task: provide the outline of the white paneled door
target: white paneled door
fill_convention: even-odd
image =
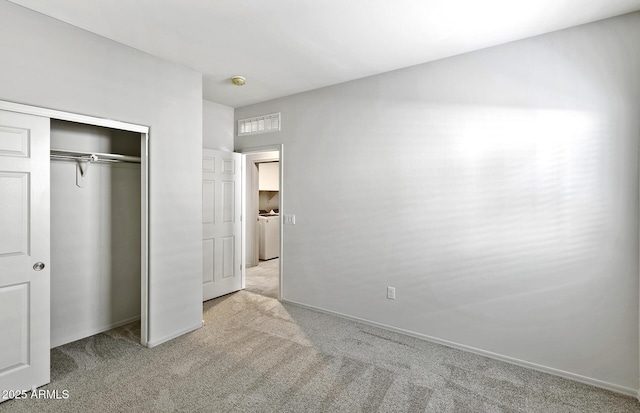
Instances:
[[[47,118],[4,111],[0,112],[0,402],[20,394],[15,391],[28,390],[49,383],[50,351],[50,274],[49,161],[49,140],[50,120]]]
[[[203,202],[203,297],[204,301],[242,289],[241,267],[241,154],[208,149],[203,149],[203,182],[202,186]]]

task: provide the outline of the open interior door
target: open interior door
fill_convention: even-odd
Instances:
[[[49,149],[50,119],[0,110],[0,392],[0,403],[7,397],[16,397],[16,391],[27,391],[50,382],[50,236]]]
[[[241,154],[208,149],[203,149],[203,184],[202,188],[203,198],[203,301],[224,295],[242,289],[241,252]]]

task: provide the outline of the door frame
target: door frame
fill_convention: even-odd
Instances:
[[[79,114],[0,100],[0,110],[26,114],[89,125],[140,133],[141,142],[141,248],[141,344],[148,348],[149,328],[149,208],[149,150],[150,128],[147,126]]]
[[[285,207],[284,200],[284,144],[272,144],[263,146],[238,149],[234,151],[245,155],[264,152],[279,151],[279,213],[280,217],[279,222],[279,233],[280,237],[279,244],[279,282],[278,295],[277,300],[283,301],[283,292],[284,254],[284,233],[283,228],[284,224],[283,213]],[[246,224],[249,218],[243,216],[246,215],[246,198],[243,194],[247,191],[243,189],[242,205],[243,211],[242,230],[242,250],[241,254],[242,266],[242,285],[245,286],[246,256]],[[243,156],[243,177],[242,175],[243,188],[246,188],[246,181],[247,177],[246,170],[246,156]]]
[[[252,196],[244,199],[244,209],[249,210],[253,206],[259,207],[259,165],[265,162],[279,161],[279,151],[253,152],[243,156],[244,161],[243,168],[246,174],[244,177],[243,187],[244,187],[243,193],[246,197],[250,192]],[[246,232],[243,236],[248,241],[245,245],[245,260],[249,265],[246,267],[251,267],[255,265],[259,265],[259,245],[258,241],[259,235],[259,224],[255,222],[254,230],[250,232],[251,225],[249,225],[252,221],[248,219],[246,228]],[[247,245],[252,245],[252,261],[248,263],[248,250]],[[251,207],[248,204],[249,201],[255,202]],[[273,157],[264,155],[276,153]],[[253,240],[249,235],[253,232]],[[249,188],[249,182],[251,182],[251,188]],[[255,159],[256,156],[260,158]]]

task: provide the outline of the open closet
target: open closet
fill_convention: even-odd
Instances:
[[[148,204],[148,155],[149,127],[10,102],[0,101],[0,244],[0,353],[0,389],[26,389],[43,385],[50,381],[50,349],[140,319],[139,337],[141,345],[148,346]]]
[[[140,319],[141,313],[141,137],[138,133],[60,120],[51,119],[50,151],[51,263],[51,348],[73,341]]]

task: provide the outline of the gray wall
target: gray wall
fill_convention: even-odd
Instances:
[[[234,108],[219,104],[211,101],[203,100],[203,148],[227,151],[233,151],[234,147]]]
[[[0,99],[10,101],[150,126],[150,343],[155,344],[201,325],[202,314],[201,181],[202,129],[202,79],[200,74],[169,63],[5,1],[0,1],[0,54],[2,61],[0,81]]]
[[[284,193],[287,213],[296,215],[296,226],[284,226],[284,299],[340,313],[441,340],[630,393],[638,389],[638,190],[637,163],[640,103],[640,13],[628,15],[235,110],[236,119],[282,111],[282,132],[236,138],[236,149],[284,143],[285,159]],[[396,287],[397,300],[386,300],[386,286]]]

